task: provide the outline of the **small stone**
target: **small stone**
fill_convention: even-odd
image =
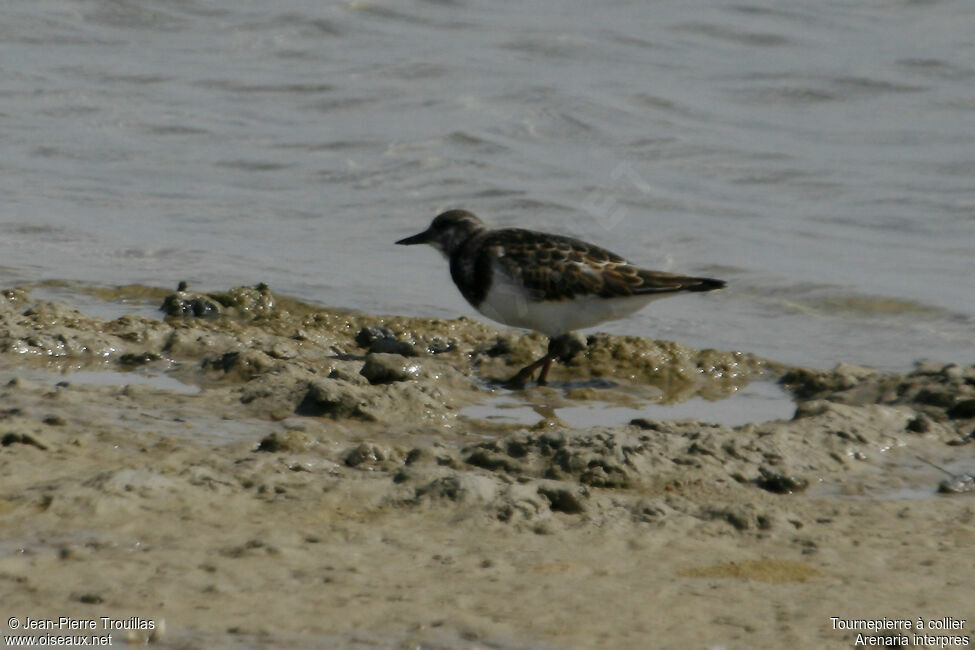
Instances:
[[[160,355],[146,351],[142,353],[131,353],[123,354],[119,359],[119,365],[134,367],[144,365],[151,362],[157,361],[161,359]]]
[[[99,595],[91,592],[80,595],[78,599],[79,602],[87,604],[102,604],[105,600]]]
[[[793,420],[803,419],[802,418],[819,416],[830,410],[830,403],[826,400],[818,400],[812,400],[802,401],[798,403],[796,410],[793,416]]]
[[[47,447],[28,434],[22,434],[11,432],[3,435],[0,439],[0,445],[5,447],[14,444],[21,444],[30,445],[42,450],[46,450]]]
[[[222,313],[222,308],[218,302],[203,294],[193,294],[188,292],[184,289],[178,289],[176,293],[168,295],[159,308],[169,316],[212,318],[218,316]],[[185,287],[185,283],[181,283],[179,287]]]
[[[278,453],[279,452],[302,452],[307,450],[313,442],[306,433],[295,430],[291,430],[284,432],[273,432],[261,440],[255,451],[260,452]]]
[[[635,418],[628,423],[632,426],[635,426],[641,429],[645,430],[662,431],[661,424],[656,421],[645,418]]]
[[[958,474],[951,477],[940,482],[938,488],[938,492],[944,494],[956,494],[967,493],[975,490],[975,477],[968,474]]]
[[[426,349],[429,353],[434,355],[449,352],[455,349],[456,345],[453,340],[446,340],[438,336],[430,339],[427,343]]]
[[[397,340],[394,338],[382,338],[373,342],[368,349],[369,353],[374,353],[393,354],[408,357],[415,356],[414,346],[407,342]]]
[[[975,399],[967,399],[959,402],[947,410],[947,415],[953,419],[964,419],[975,418]]]
[[[566,485],[560,485],[554,482],[546,482],[538,487],[538,493],[549,501],[549,506],[552,511],[562,512],[568,514],[579,514],[585,511],[585,507],[580,497],[584,498],[586,494],[572,489]]]
[[[931,430],[932,423],[931,419],[924,414],[919,414],[909,421],[906,426],[906,430],[916,433],[926,433]]]
[[[433,463],[435,456],[431,449],[418,447],[412,449],[408,452],[404,461],[404,465],[412,465],[416,463]]]
[[[519,464],[502,455],[483,449],[477,449],[466,459],[465,463],[493,471],[501,470],[509,473],[516,474],[520,473],[522,470]]]
[[[715,508],[707,510],[704,514],[709,518],[715,520],[722,520],[732,525],[736,530],[741,531],[747,530],[751,528],[753,516],[739,508],[732,508]]]
[[[400,355],[380,353],[371,353],[366,356],[365,364],[359,373],[372,384],[381,384],[405,381],[417,376],[421,368],[419,363],[408,361]]]
[[[808,487],[808,480],[800,477],[793,476],[789,476],[780,471],[767,468],[763,466],[759,468],[760,477],[755,481],[757,486],[770,492],[778,494],[790,494],[803,491]]]
[[[367,462],[371,464],[385,460],[386,456],[377,446],[366,443],[362,443],[351,450],[346,454],[345,463],[350,467],[356,467]]]
[[[337,379],[310,382],[306,394],[294,411],[299,415],[315,417],[325,415],[336,418],[353,417],[361,417],[369,419],[360,409],[362,398],[360,393],[362,389],[350,385],[345,381]]]
[[[917,393],[915,400],[919,403],[943,408],[952,407],[955,403],[956,399],[955,395],[952,391],[936,388],[924,388]]]
[[[355,336],[355,341],[360,347],[367,348],[377,341],[384,339],[391,339],[396,340],[395,335],[391,329],[385,326],[373,325],[362,327]]]
[[[497,495],[498,487],[496,483],[488,477],[467,473],[444,476],[436,479],[426,485],[415,489],[416,499],[427,497],[442,498],[457,502],[491,502]]]

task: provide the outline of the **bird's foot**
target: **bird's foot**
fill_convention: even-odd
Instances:
[[[542,371],[539,378],[538,385],[545,385],[545,381],[548,370],[554,358],[551,355],[547,354],[534,362],[523,368],[515,375],[510,379],[502,383],[502,386],[514,390],[520,390],[525,388],[526,384],[532,377],[537,369],[541,367]]]
[[[568,333],[550,339],[546,355],[523,368],[515,376],[501,384],[506,388],[517,390],[523,389],[534,374],[541,367],[537,384],[541,386],[547,385],[547,375],[552,365],[556,360],[566,363],[587,346],[585,340],[573,333]]]

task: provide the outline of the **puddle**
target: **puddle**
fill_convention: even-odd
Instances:
[[[858,498],[882,501],[904,501],[933,498],[975,498],[975,491],[958,494],[942,494],[939,490],[940,484],[960,475],[975,475],[975,447],[954,448],[962,450],[953,457],[946,459],[936,456],[930,457],[902,448],[886,462],[865,476],[853,477],[843,483],[821,483],[808,491],[809,496],[835,498]]]
[[[27,416],[40,420],[56,413],[69,423],[84,428],[96,430],[103,425],[120,426],[139,432],[149,431],[156,434],[217,445],[234,444],[249,440],[256,441],[268,433],[268,421],[250,417],[231,418],[214,412],[205,400],[198,402],[180,396],[202,394],[202,388],[181,382],[164,373],[151,371],[143,368],[125,372],[109,370],[82,370],[68,372],[19,367],[0,369],[0,386],[15,378],[20,378],[39,384],[54,386],[63,382],[67,384],[123,387],[133,385],[141,385],[167,392],[156,395],[145,395],[135,401],[108,399],[97,396],[86,402],[70,403],[63,407],[49,399],[50,394],[27,391],[20,396],[17,406]]]
[[[125,316],[138,316],[160,321],[164,315],[159,308],[163,300],[152,293],[161,291],[160,289],[145,288],[145,292],[139,293],[135,288],[127,294],[123,289],[97,288],[58,282],[47,282],[25,286],[33,300],[40,300],[60,302],[80,311],[89,317],[102,318],[110,321]]]
[[[586,428],[596,426],[615,426],[625,424],[636,418],[663,420],[696,419],[731,427],[777,419],[791,419],[796,408],[791,396],[774,382],[760,381],[750,383],[728,398],[712,401],[701,398],[694,398],[678,404],[647,403],[638,407],[625,407],[601,401],[552,407],[548,405],[519,399],[511,394],[499,396],[485,403],[467,407],[460,412],[461,416],[471,419],[486,420],[493,423],[531,426],[544,418],[543,414],[553,415],[574,428]]]
[[[158,389],[186,394],[195,394],[201,392],[200,387],[182,382],[164,373],[153,372],[142,369],[127,371],[103,370],[79,370],[59,372],[21,367],[0,372],[0,382],[5,383],[16,376],[40,383],[57,384],[63,382],[103,386],[143,385]]]
[[[200,387],[184,383],[165,374],[150,373],[139,370],[122,372],[107,370],[103,371],[85,370],[81,370],[58,376],[60,381],[66,381],[72,383],[106,386],[144,385],[158,389],[188,394],[195,394],[201,392]]]

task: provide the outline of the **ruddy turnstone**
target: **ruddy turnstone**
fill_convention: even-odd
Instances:
[[[557,359],[568,360],[572,353],[569,334],[573,331],[624,317],[644,307],[651,301],[680,293],[712,291],[726,286],[724,281],[709,278],[691,277],[637,268],[612,252],[574,238],[520,229],[490,229],[471,212],[454,208],[437,216],[426,231],[395,242],[401,245],[428,244],[440,251],[449,261],[452,279],[466,300],[483,315],[506,325],[538,331],[550,337],[548,352],[541,358],[522,369],[507,384],[520,387],[541,367],[538,384],[543,385],[552,362]]]

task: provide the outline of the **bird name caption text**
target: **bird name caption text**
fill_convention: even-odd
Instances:
[[[954,647],[968,647],[971,642],[966,629],[967,619],[960,619],[949,616],[936,618],[923,617],[901,618],[850,618],[833,616],[829,619],[832,630],[857,633],[853,647],[912,647],[916,646],[945,648]]]

